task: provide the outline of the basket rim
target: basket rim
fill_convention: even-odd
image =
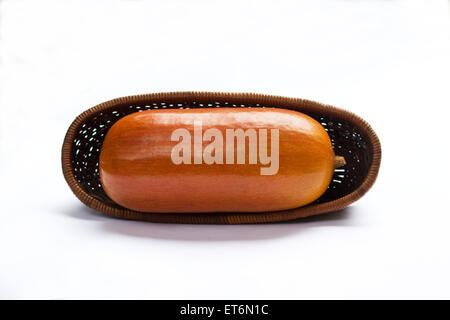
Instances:
[[[104,102],[88,109],[77,116],[68,129],[63,144],[61,157],[63,174],[65,179],[72,191],[80,201],[89,207],[112,217],[133,220],[141,220],[150,222],[171,223],[202,224],[249,224],[287,221],[340,210],[361,198],[373,185],[377,177],[381,161],[381,147],[380,142],[375,132],[367,122],[352,112],[326,104],[319,103],[311,100],[272,95],[249,93],[237,93],[182,91],[144,94],[121,97]],[[276,105],[282,108],[300,108],[304,112],[324,113],[347,121],[356,126],[369,140],[372,150],[372,161],[367,174],[360,186],[352,192],[340,198],[330,201],[317,204],[313,204],[289,210],[270,212],[242,213],[158,213],[146,213],[134,211],[124,208],[113,207],[88,194],[79,184],[75,177],[71,162],[73,142],[79,127],[85,119],[92,115],[120,105],[152,102],[171,99],[176,100],[193,100],[212,99],[231,102],[269,104]]]

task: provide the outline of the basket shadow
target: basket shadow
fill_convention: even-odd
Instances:
[[[280,238],[306,231],[313,228],[330,226],[347,227],[351,227],[356,225],[354,216],[355,212],[354,207],[348,207],[342,210],[334,212],[306,218],[284,222],[265,224],[229,225],[202,225],[180,224],[152,223],[137,221],[124,220],[108,217],[81,204],[66,213],[68,216],[78,219],[96,221],[99,225],[100,232],[113,233],[131,237],[161,240],[186,241],[220,241],[263,240]]]

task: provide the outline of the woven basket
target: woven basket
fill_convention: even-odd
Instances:
[[[62,148],[62,166],[65,179],[76,196],[87,206],[112,217],[166,223],[227,224],[263,223],[290,220],[340,210],[362,197],[370,188],[376,180],[381,160],[381,146],[378,138],[367,122],[350,112],[331,106],[307,100],[266,95],[242,93],[175,92],[139,95],[119,98],[105,102],[89,109],[78,116],[68,129]],[[202,213],[198,214],[188,213],[145,213],[133,211],[122,207],[113,202],[105,193],[100,182],[98,163],[100,152],[105,135],[111,126],[122,117],[135,112],[152,109],[187,108],[236,107],[272,107],[289,109],[302,112],[312,117],[322,124],[329,135],[336,154],[345,157],[347,164],[342,168],[336,169],[329,188],[318,200],[306,206],[284,211],[260,213]]]

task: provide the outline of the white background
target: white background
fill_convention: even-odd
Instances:
[[[0,7],[0,298],[274,298],[450,298],[449,122],[450,92],[450,1],[325,0],[317,1],[46,1],[2,0]],[[77,115],[95,104],[123,95],[177,90],[226,91],[253,92],[307,98],[345,108],[365,118],[379,135],[383,149],[382,165],[377,182],[367,195],[344,211],[286,224],[228,226],[154,224],[117,220],[103,216],[83,206],[70,191],[61,173],[60,152],[66,130]]]

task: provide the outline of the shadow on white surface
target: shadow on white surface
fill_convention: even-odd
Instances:
[[[76,219],[95,221],[94,223],[100,223],[100,228],[101,232],[115,233],[127,236],[141,238],[183,241],[229,241],[252,240],[260,240],[280,238],[299,233],[315,227],[352,227],[357,225],[354,216],[356,215],[354,207],[348,207],[340,211],[292,221],[268,224],[244,225],[201,225],[179,224],[152,223],[117,219],[105,216],[98,212],[85,206],[80,204],[65,212],[69,216]]]

